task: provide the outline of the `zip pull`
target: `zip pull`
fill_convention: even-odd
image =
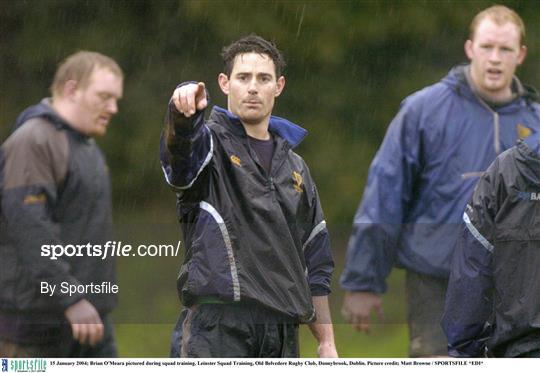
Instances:
[[[271,191],[275,191],[275,188],[274,181],[273,177],[270,177],[269,180],[270,185],[270,189]]]

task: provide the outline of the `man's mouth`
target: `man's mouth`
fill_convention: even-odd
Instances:
[[[244,103],[249,106],[261,105],[261,101],[256,99],[248,99],[250,100],[245,100]]]
[[[99,119],[99,123],[105,126],[107,126],[110,120],[110,116],[101,116],[97,119]]]
[[[488,78],[493,79],[499,79],[502,75],[502,70],[495,68],[488,68],[486,72],[487,72],[487,74]]]

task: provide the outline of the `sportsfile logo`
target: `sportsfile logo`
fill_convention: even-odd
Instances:
[[[47,368],[47,363],[46,359],[36,359],[8,359],[2,359],[2,372],[46,372]]]
[[[540,201],[540,192],[525,192],[522,191],[518,192],[518,198],[522,200],[531,201]]]

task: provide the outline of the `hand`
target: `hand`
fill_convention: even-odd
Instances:
[[[91,303],[84,299],[83,299],[67,308],[65,312],[65,316],[69,322],[72,328],[73,338],[81,344],[89,344],[93,346],[103,339],[104,331],[104,325],[96,309]]]
[[[317,353],[319,358],[339,358],[337,351],[335,347],[334,343],[321,343],[318,347]]]
[[[379,295],[369,292],[346,292],[342,308],[342,314],[346,321],[350,323],[359,331],[369,334],[370,330],[370,319],[371,311],[374,309],[380,321],[384,319],[382,307],[382,301]]]
[[[206,108],[208,104],[204,82],[200,82],[196,84],[192,83],[180,87],[175,90],[172,96],[172,99],[176,109],[186,117],[189,117],[195,114],[196,110],[200,111]]]

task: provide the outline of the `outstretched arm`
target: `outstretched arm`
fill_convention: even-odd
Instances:
[[[167,182],[178,192],[182,191],[191,187],[199,175],[212,158],[212,140],[210,132],[204,123],[204,111],[208,104],[208,97],[203,82],[196,83],[189,82],[181,84],[175,89],[169,102],[165,120],[165,125],[160,144],[160,157],[163,171]]]

